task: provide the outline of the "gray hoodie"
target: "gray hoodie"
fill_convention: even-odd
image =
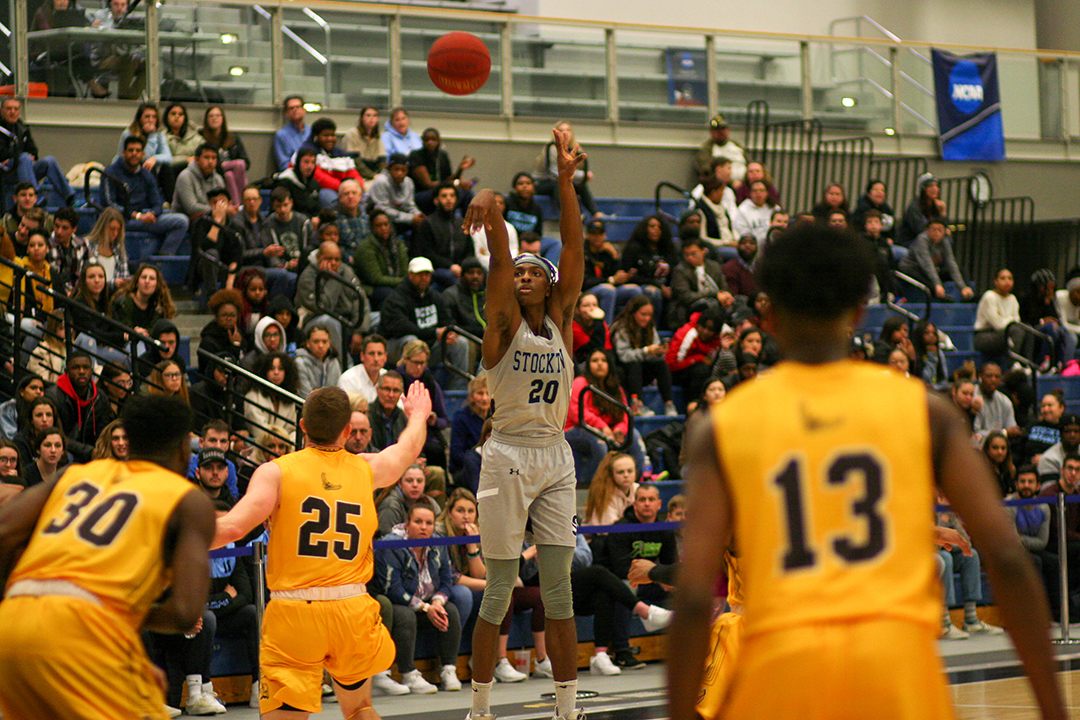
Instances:
[[[174,195],[172,199],[172,211],[189,215],[205,213],[210,212],[208,193],[209,189],[225,187],[223,177],[216,172],[212,172],[209,177],[205,177],[194,161],[191,161],[185,169],[177,176]]]

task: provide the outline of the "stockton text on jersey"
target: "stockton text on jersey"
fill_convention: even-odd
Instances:
[[[512,370],[524,372],[544,374],[557,374],[563,372],[565,365],[565,354],[560,351],[541,353],[536,353],[519,350],[515,350],[513,358]]]

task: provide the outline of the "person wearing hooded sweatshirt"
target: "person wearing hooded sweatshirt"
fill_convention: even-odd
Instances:
[[[399,234],[409,233],[423,222],[425,216],[419,209],[415,201],[415,186],[412,179],[408,177],[408,161],[406,156],[401,154],[391,154],[388,159],[387,168],[380,172],[370,184],[365,200],[370,215],[376,210],[385,212],[391,220]]]
[[[443,299],[449,307],[454,325],[476,336],[482,336],[486,326],[486,284],[487,274],[480,260],[475,257],[469,257],[461,262],[461,277],[459,282],[443,292]]]
[[[307,326],[305,346],[297,350],[295,358],[299,375],[299,389],[297,394],[305,399],[313,390],[337,384],[342,372],[340,361],[330,341],[330,329],[317,323]]]
[[[390,119],[384,124],[385,130],[381,136],[382,143],[388,156],[398,153],[408,156],[412,151],[421,149],[423,145],[422,138],[409,127],[409,113],[402,107],[396,107],[390,111]]]
[[[260,319],[255,328],[252,341],[253,347],[241,358],[241,365],[250,371],[262,355],[274,352],[284,352],[285,334],[283,325],[273,317],[267,316]]]
[[[92,362],[89,354],[82,350],[73,350],[67,357],[65,373],[59,377],[55,386],[49,388],[45,394],[57,407],[57,424],[62,427],[67,438],[67,449],[78,463],[90,462],[93,449],[100,433],[114,417],[107,395],[99,389],[93,378]]]
[[[473,240],[464,230],[462,218],[456,213],[458,192],[450,182],[444,182],[437,186],[434,200],[435,212],[427,215],[414,234],[410,254],[417,257],[428,257],[435,269],[433,276],[436,283],[443,290],[454,285],[460,277],[464,260],[473,254]]]
[[[267,311],[267,315],[274,318],[285,328],[285,341],[284,350],[287,354],[294,355],[297,349],[303,343],[303,335],[299,327],[297,313],[292,299],[286,296],[275,296],[270,300]]]

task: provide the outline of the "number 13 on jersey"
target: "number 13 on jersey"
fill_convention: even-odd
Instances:
[[[826,557],[844,564],[862,563],[877,557],[885,550],[888,527],[880,506],[890,480],[883,465],[872,451],[861,449],[834,453],[823,467],[810,469],[805,457],[800,454],[790,455],[781,462],[773,472],[772,483],[779,494],[781,513],[781,532],[785,549],[780,557],[781,571],[788,572],[809,569],[819,565]],[[824,505],[835,501],[835,495],[855,495],[847,507],[842,524],[828,527],[816,527],[815,522],[823,523],[822,516],[833,515],[825,511]],[[831,537],[831,542],[814,543],[814,537]]]

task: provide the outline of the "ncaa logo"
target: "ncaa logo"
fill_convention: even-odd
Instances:
[[[967,60],[959,60],[949,75],[949,86],[950,98],[955,108],[963,114],[971,114],[978,110],[983,103],[984,91],[979,70],[975,63]]]

